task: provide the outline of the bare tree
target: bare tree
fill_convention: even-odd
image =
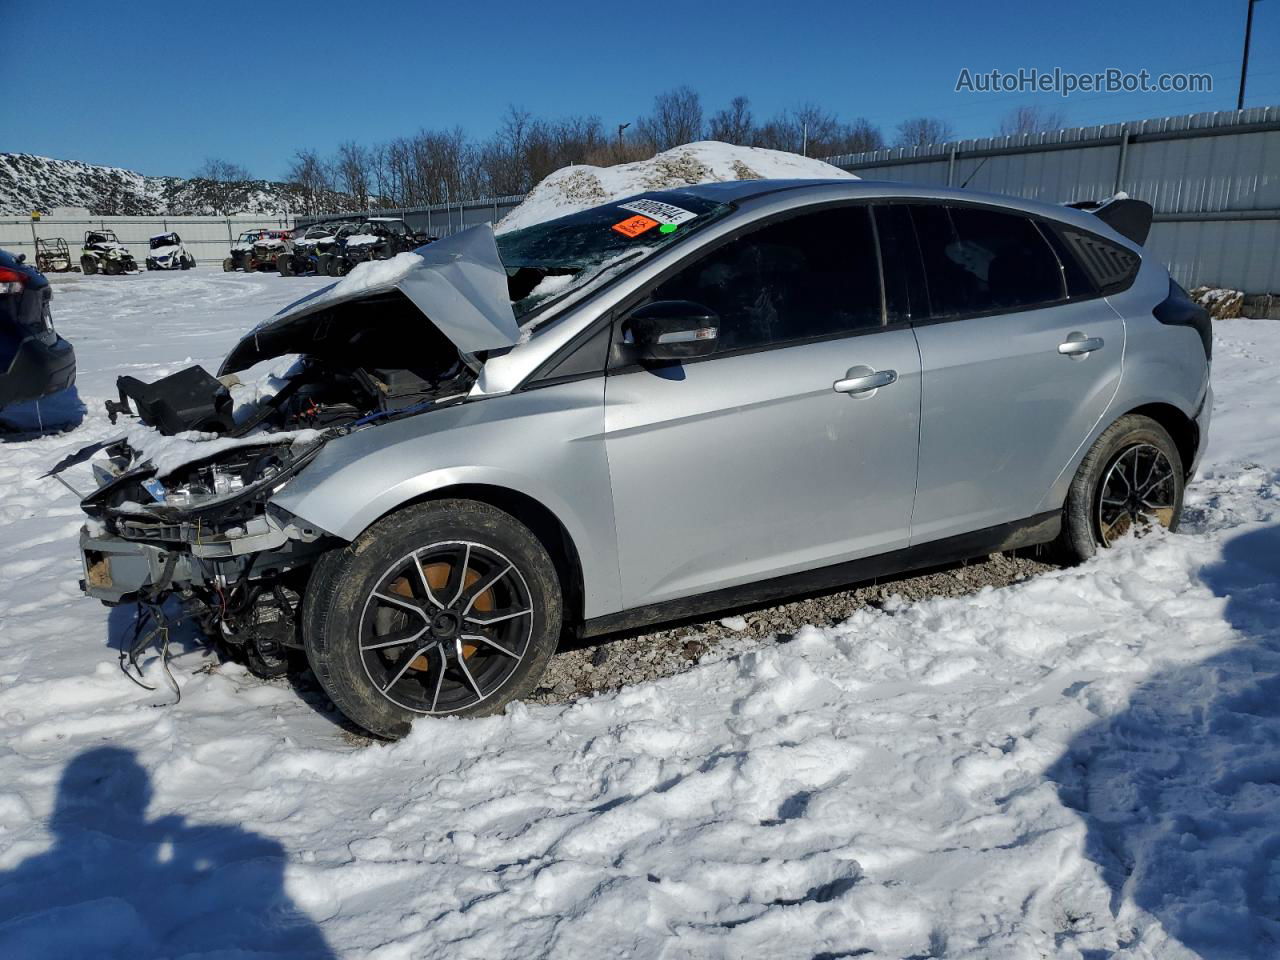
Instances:
[[[902,122],[898,127],[897,146],[920,146],[951,141],[955,138],[954,130],[949,121],[931,117],[917,117]]]
[[[354,209],[360,210],[368,208],[371,189],[370,180],[370,151],[352,140],[340,144],[333,165],[334,179],[342,191],[347,194]]]
[[[244,167],[221,158],[207,158],[195,175],[195,179],[205,181],[204,189],[214,213],[225,216],[237,211],[232,209],[236,204],[237,197],[243,199],[247,183],[251,178],[249,173]]]
[[[748,98],[740,95],[733,98],[727,108],[719,110],[711,117],[708,127],[708,135],[710,139],[738,145],[751,145],[755,132],[755,125]]]
[[[1001,120],[998,133],[1002,136],[1013,136],[1059,129],[1065,126],[1065,113],[1060,109],[1051,109],[1036,105],[1023,105],[1012,110]]]
[[[298,196],[301,208],[298,212],[305,214],[315,214],[323,212],[331,199],[332,192],[332,184],[327,166],[314,149],[303,149],[295,152],[288,176],[288,181]]]
[[[657,152],[699,139],[702,134],[702,109],[699,93],[684,85],[656,95],[654,102],[654,109],[650,115],[639,119],[636,124],[636,135],[646,145]]]

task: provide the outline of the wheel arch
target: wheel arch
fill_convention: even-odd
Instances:
[[[488,504],[513,516],[530,530],[550,555],[560,581],[564,604],[564,623],[567,628],[576,631],[584,620],[585,585],[583,567],[577,544],[566,526],[553,510],[529,494],[498,485],[472,482],[443,486],[401,502],[378,517],[374,522],[411,505],[441,499],[468,499]]]
[[[1189,478],[1201,442],[1200,429],[1196,421],[1173,404],[1154,402],[1135,407],[1121,415],[1140,415],[1148,417],[1161,425],[1171,436],[1182,460],[1184,480]],[[1116,416],[1112,422],[1120,418]]]

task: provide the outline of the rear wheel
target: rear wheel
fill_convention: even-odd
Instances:
[[[1139,535],[1157,525],[1176,531],[1182,513],[1185,477],[1181,455],[1166,429],[1157,422],[1143,415],[1130,414],[1122,417],[1103,432],[1083,460],[1069,490],[1063,516],[1063,528],[1059,540],[1060,551],[1068,561],[1084,560],[1131,532]]]
[[[293,275],[292,260],[291,256],[287,254],[281,254],[276,259],[277,270],[281,276],[289,276]]]
[[[417,716],[482,716],[500,712],[507,703],[532,691],[556,648],[561,626],[561,590],[551,559],[538,539],[512,516],[486,504],[464,500],[440,500],[408,507],[378,522],[349,546],[330,552],[317,565],[304,599],[304,636],[308,660],[327,693],[347,717],[376,735],[392,738],[404,735]]]

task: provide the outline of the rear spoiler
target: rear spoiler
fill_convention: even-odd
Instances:
[[[1152,206],[1146,202],[1127,197],[1122,193],[1105,201],[1084,201],[1068,204],[1074,208],[1089,211],[1121,235],[1139,245],[1143,245],[1148,237],[1154,214]]]

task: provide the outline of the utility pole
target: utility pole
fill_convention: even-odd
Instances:
[[[618,124],[617,128],[618,156],[621,160],[623,144],[623,131],[630,126],[630,122]]]
[[[1247,16],[1243,50],[1240,83],[1237,104],[1237,110],[1243,110],[1250,48],[1254,6],[1257,0],[1248,0]]]

